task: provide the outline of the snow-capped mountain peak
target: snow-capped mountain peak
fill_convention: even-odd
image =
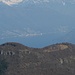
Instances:
[[[23,2],[23,0],[0,0],[0,2],[2,2],[10,6],[14,4],[17,4]]]
[[[0,2],[2,2],[10,6],[16,4],[17,4],[24,2],[35,3],[39,3],[46,2],[47,3],[51,0],[0,0]]]
[[[75,4],[75,0],[0,0],[0,2],[2,2],[10,6],[16,4],[23,3],[23,2],[36,3],[49,3],[53,2],[54,4],[54,2],[61,3],[64,5],[67,3]]]

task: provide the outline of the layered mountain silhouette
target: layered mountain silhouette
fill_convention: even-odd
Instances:
[[[15,42],[6,42],[8,43],[1,44],[0,47],[0,75],[2,74],[5,75],[74,75],[75,73],[75,44],[67,43],[61,43],[48,46],[41,48],[31,48]]]

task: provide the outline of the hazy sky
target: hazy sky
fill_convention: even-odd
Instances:
[[[2,3],[0,3],[0,41],[5,42],[11,41],[15,41],[25,44],[29,46],[41,47],[49,44],[60,42],[64,42],[64,40],[70,42],[74,42],[74,37],[73,35],[75,31],[74,32],[75,28],[75,0],[24,0],[26,1],[22,0],[0,0],[0,2],[4,2]],[[16,6],[13,4],[17,4]]]

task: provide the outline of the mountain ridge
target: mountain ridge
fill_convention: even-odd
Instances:
[[[1,44],[0,47],[0,61],[4,61],[3,60],[7,63],[9,63],[5,65],[6,67],[4,68],[6,68],[3,72],[4,75],[42,75],[40,74],[45,75],[68,75],[66,74],[70,75],[74,75],[75,73],[75,65],[74,67],[75,63],[75,44],[67,43],[60,43],[48,46],[41,48],[31,48],[23,45],[19,43],[13,42],[6,42],[8,43]]]

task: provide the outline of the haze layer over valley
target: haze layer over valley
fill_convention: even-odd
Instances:
[[[28,46],[33,47],[41,47],[51,44],[59,42],[68,42],[75,43],[74,41],[75,35],[74,37],[75,27],[75,13],[74,15],[75,11],[75,1],[73,0],[59,0],[61,1],[57,0],[7,0],[9,1],[5,0],[0,0],[0,38],[1,44],[5,42],[11,41],[15,42],[19,42]]]

